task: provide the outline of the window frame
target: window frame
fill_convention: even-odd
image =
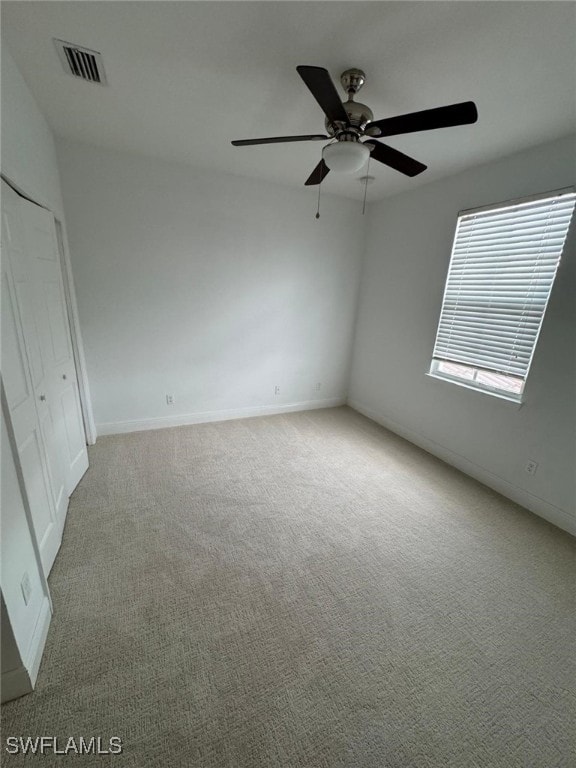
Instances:
[[[473,391],[488,394],[494,397],[521,405],[524,399],[526,385],[549,303],[573,222],[574,208],[568,224],[563,244],[550,285],[549,291],[540,318],[540,323],[532,347],[528,364],[523,377],[513,374],[503,374],[522,381],[521,391],[517,393],[481,382],[438,370],[441,363],[451,363],[464,366],[474,371],[474,377],[480,371],[500,373],[468,362],[447,359],[434,356],[441,329],[441,322],[449,289],[449,279],[462,218],[478,213],[503,209],[557,197],[576,194],[576,187],[570,186],[558,189],[468,209],[463,209],[458,212],[451,250],[437,325],[431,362],[426,375],[437,380],[449,382]]]
[[[473,391],[486,394],[521,405],[523,401],[526,379],[523,383],[522,391],[518,394],[491,386],[486,384],[447,373],[434,370],[434,366],[444,361],[434,358],[431,363],[430,370],[425,374],[436,380],[449,382]],[[460,364],[472,367],[467,364]]]

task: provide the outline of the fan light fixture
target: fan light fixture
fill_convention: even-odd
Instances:
[[[335,172],[348,173],[353,173],[361,169],[367,161],[370,154],[368,147],[361,143],[354,141],[340,141],[335,143],[327,145],[323,150],[323,158],[326,165],[329,169]]]

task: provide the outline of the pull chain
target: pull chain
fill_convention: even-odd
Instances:
[[[320,196],[322,180],[322,176],[319,184],[318,187],[318,192],[317,211],[315,216],[316,220],[320,218]]]
[[[369,175],[370,155],[368,158],[368,162],[365,181],[365,186],[363,202],[362,215],[366,214],[365,213],[367,190]]]

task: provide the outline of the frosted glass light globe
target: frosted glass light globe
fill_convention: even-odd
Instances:
[[[358,142],[342,141],[326,146],[323,151],[323,159],[328,168],[334,172],[353,173],[359,170],[367,161],[370,153],[368,147]]]

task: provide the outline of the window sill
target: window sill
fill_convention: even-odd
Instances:
[[[523,404],[521,396],[508,395],[502,392],[491,390],[487,388],[476,387],[469,384],[464,381],[430,372],[425,374],[425,375],[436,380],[447,382],[466,389],[472,391],[502,400],[513,404],[517,406],[517,408],[521,408]]]

